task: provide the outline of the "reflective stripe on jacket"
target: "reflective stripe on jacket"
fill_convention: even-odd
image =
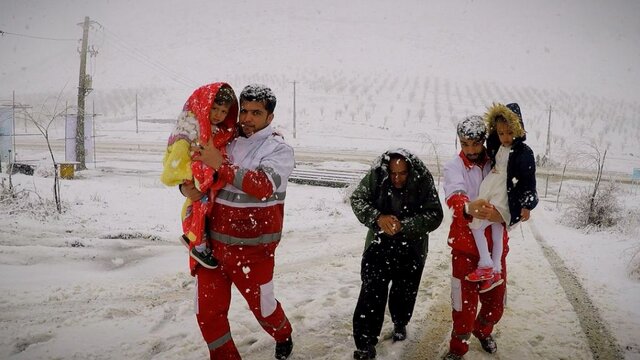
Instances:
[[[218,172],[227,183],[216,197],[209,226],[209,232],[213,240],[230,245],[257,245],[280,241],[282,231],[287,182],[294,166],[294,150],[285,142],[281,136],[273,132],[271,125],[255,133],[250,138],[238,137],[227,146],[230,164],[222,165]]]

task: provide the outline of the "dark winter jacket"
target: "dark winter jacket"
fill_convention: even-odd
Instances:
[[[536,168],[534,155],[532,149],[523,142],[527,139],[519,106],[515,103],[504,105],[495,103],[484,116],[489,130],[489,135],[487,139],[487,150],[492,163],[495,164],[495,157],[501,145],[495,126],[495,118],[500,115],[506,118],[514,132],[514,139],[509,156],[507,167],[507,190],[510,215],[509,225],[511,226],[519,222],[522,208],[533,210],[539,202],[536,187]]]
[[[443,218],[443,211],[432,176],[422,161],[405,149],[389,150],[375,161],[371,168],[361,181],[351,196],[351,205],[354,212],[359,221],[369,228],[365,244],[365,250],[370,246],[374,238],[385,239],[410,243],[415,252],[425,260],[428,249],[428,234],[438,228]],[[409,173],[406,185],[400,193],[403,205],[400,213],[393,213],[390,193],[398,190],[393,187],[389,174],[389,163],[391,154],[399,154],[405,158],[409,166]],[[391,236],[384,234],[377,224],[377,218],[381,215],[387,215],[394,214],[400,221],[403,227],[398,234]]]

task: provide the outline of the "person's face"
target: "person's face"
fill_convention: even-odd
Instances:
[[[459,139],[462,151],[465,156],[469,161],[473,162],[477,162],[481,160],[484,152],[484,141],[480,140],[474,140],[461,137]]]
[[[248,137],[269,125],[272,120],[274,115],[268,113],[263,102],[253,101],[243,101],[240,107],[239,122],[244,134]]]
[[[511,146],[513,142],[513,131],[506,122],[501,121],[496,123],[496,130],[500,141],[503,146]]]
[[[405,159],[394,159],[389,163],[391,181],[393,186],[398,189],[403,188],[406,184],[408,177],[409,172],[408,171],[408,165]]]
[[[225,105],[221,105],[214,102],[212,107],[210,111],[209,119],[211,123],[211,124],[216,125],[224,121],[229,112],[231,104]]]

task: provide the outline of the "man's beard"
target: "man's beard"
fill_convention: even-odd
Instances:
[[[472,162],[477,163],[481,162],[484,157],[484,151],[481,151],[483,152],[469,154],[465,154],[465,155],[468,160]]]
[[[473,161],[477,161],[480,157],[481,153],[474,153],[472,154],[465,154],[468,160]]]

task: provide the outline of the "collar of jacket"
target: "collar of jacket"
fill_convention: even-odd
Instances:
[[[462,151],[460,151],[459,156],[462,160],[465,167],[469,170],[473,168],[473,166],[477,165],[481,168],[483,168],[486,163],[489,159],[488,154],[487,156],[487,152],[485,149],[485,155],[481,162],[479,163],[473,162],[468,159]]]
[[[265,140],[268,137],[274,132],[271,123],[264,128],[254,133],[249,137],[240,137],[237,139],[242,139],[242,141],[249,144],[254,143]]]

